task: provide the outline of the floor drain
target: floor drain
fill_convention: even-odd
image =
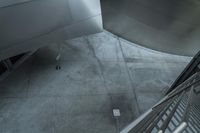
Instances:
[[[118,109],[113,109],[113,115],[114,117],[118,117],[122,114],[120,114],[120,110]]]

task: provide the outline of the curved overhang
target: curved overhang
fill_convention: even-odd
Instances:
[[[64,40],[81,36],[96,33],[102,31],[102,20],[100,2],[99,0],[0,0],[0,60],[2,60],[13,56],[22,53],[35,49],[37,49],[45,45],[55,42],[63,41]]]
[[[200,49],[200,0],[138,0],[101,0],[102,4],[102,11],[104,23],[104,28],[109,31],[125,39],[149,48],[159,51],[175,54],[184,55],[188,55],[192,56],[197,53]]]

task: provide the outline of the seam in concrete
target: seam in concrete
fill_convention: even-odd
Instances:
[[[118,38],[119,46],[121,50],[125,65],[126,70],[128,74],[129,79],[131,83],[131,86],[133,90],[134,98],[136,102],[137,111],[136,114],[137,115],[139,116],[141,113],[141,111],[138,104],[137,96],[135,91],[134,86],[132,82],[133,78],[132,80],[131,75],[130,73],[126,62],[125,61],[125,55],[123,51],[121,42],[119,38],[118,36]]]
[[[109,103],[112,108],[112,99],[111,94],[110,94],[106,85],[105,77],[104,76],[103,72],[103,68],[102,64],[100,60],[96,55],[95,51],[93,47],[90,43],[87,37],[83,37],[86,39],[88,46],[89,49],[91,50],[92,54],[96,60],[100,68],[100,77],[102,78],[103,82],[103,84],[105,88],[108,93],[109,98],[109,100],[110,98]],[[120,132],[120,131],[117,120],[115,120],[115,127],[118,132]]]

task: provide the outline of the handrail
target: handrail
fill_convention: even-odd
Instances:
[[[192,96],[194,88],[194,86],[192,86],[188,96],[188,99],[186,105],[186,109],[183,115],[182,122],[185,122],[187,118],[189,112],[191,108],[190,109],[191,106]]]
[[[152,129],[153,131],[153,129],[163,116],[163,114],[164,116],[166,112],[174,101],[175,98],[173,98],[167,106],[162,112],[161,114],[160,112],[160,114],[156,120],[154,120],[154,123],[149,126],[147,130],[147,132],[150,132]]]
[[[159,131],[164,133],[166,129],[168,126],[168,125],[172,118],[177,108],[178,107],[181,100],[184,95],[184,93],[183,91],[181,95],[178,99],[178,100],[172,110],[167,118],[164,123],[161,127]]]
[[[119,133],[123,133],[134,132],[132,133],[138,132],[151,131],[158,121],[164,114],[163,112],[167,112],[166,111],[169,106],[168,105],[173,103],[174,99],[177,98],[179,99],[176,104],[175,106],[170,113],[170,114],[165,122],[160,129],[160,133],[161,132],[165,131],[171,119],[175,112],[177,107],[179,106],[183,96],[184,95],[190,90],[191,94],[193,92],[195,87],[198,85],[200,85],[200,72],[193,74],[189,79],[188,79],[185,81],[180,85],[176,87],[176,89],[171,92],[157,104],[148,111],[141,117],[132,123]],[[187,115],[188,111],[189,110],[186,110],[185,115]],[[184,122],[186,121],[182,121],[182,123]],[[186,118],[183,119],[186,120]],[[154,122],[156,123],[152,123],[153,122]],[[191,96],[190,94],[189,96]],[[188,106],[190,106],[189,104]],[[178,129],[177,130],[178,132]]]
[[[153,107],[154,108],[155,108],[160,105],[164,103],[165,102],[166,102],[172,98],[173,97],[188,89],[190,89],[191,86],[194,86],[200,84],[200,79],[200,77],[199,77],[198,76],[200,75],[200,72],[196,73],[189,79],[182,84],[180,85],[174,90],[163,99],[163,101]],[[199,79],[199,80],[194,79],[196,78],[197,78],[197,76]],[[189,84],[187,83],[192,82]],[[183,85],[187,84],[186,85],[186,86]]]
[[[178,86],[184,82],[185,81],[191,76],[195,73],[198,72],[196,68],[198,68],[198,66],[200,63],[200,50],[193,58],[183,71],[179,76],[168,90],[167,89],[166,95],[170,93],[172,91]]]

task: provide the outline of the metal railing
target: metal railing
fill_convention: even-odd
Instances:
[[[171,86],[166,92],[166,94],[168,94],[175,89],[175,88],[181,84],[194,74],[200,71],[200,66],[199,68],[200,62],[200,50],[193,58],[183,71]]]
[[[121,133],[172,133],[183,133],[181,132],[190,133],[199,133],[200,131],[200,112],[199,108],[195,105],[194,106],[193,101],[196,99],[193,99],[194,95],[199,95],[194,92],[194,89],[200,86],[200,73],[195,73],[195,74],[178,86],[165,97],[156,105],[139,118],[135,121],[129,125],[123,130],[122,129]]]

